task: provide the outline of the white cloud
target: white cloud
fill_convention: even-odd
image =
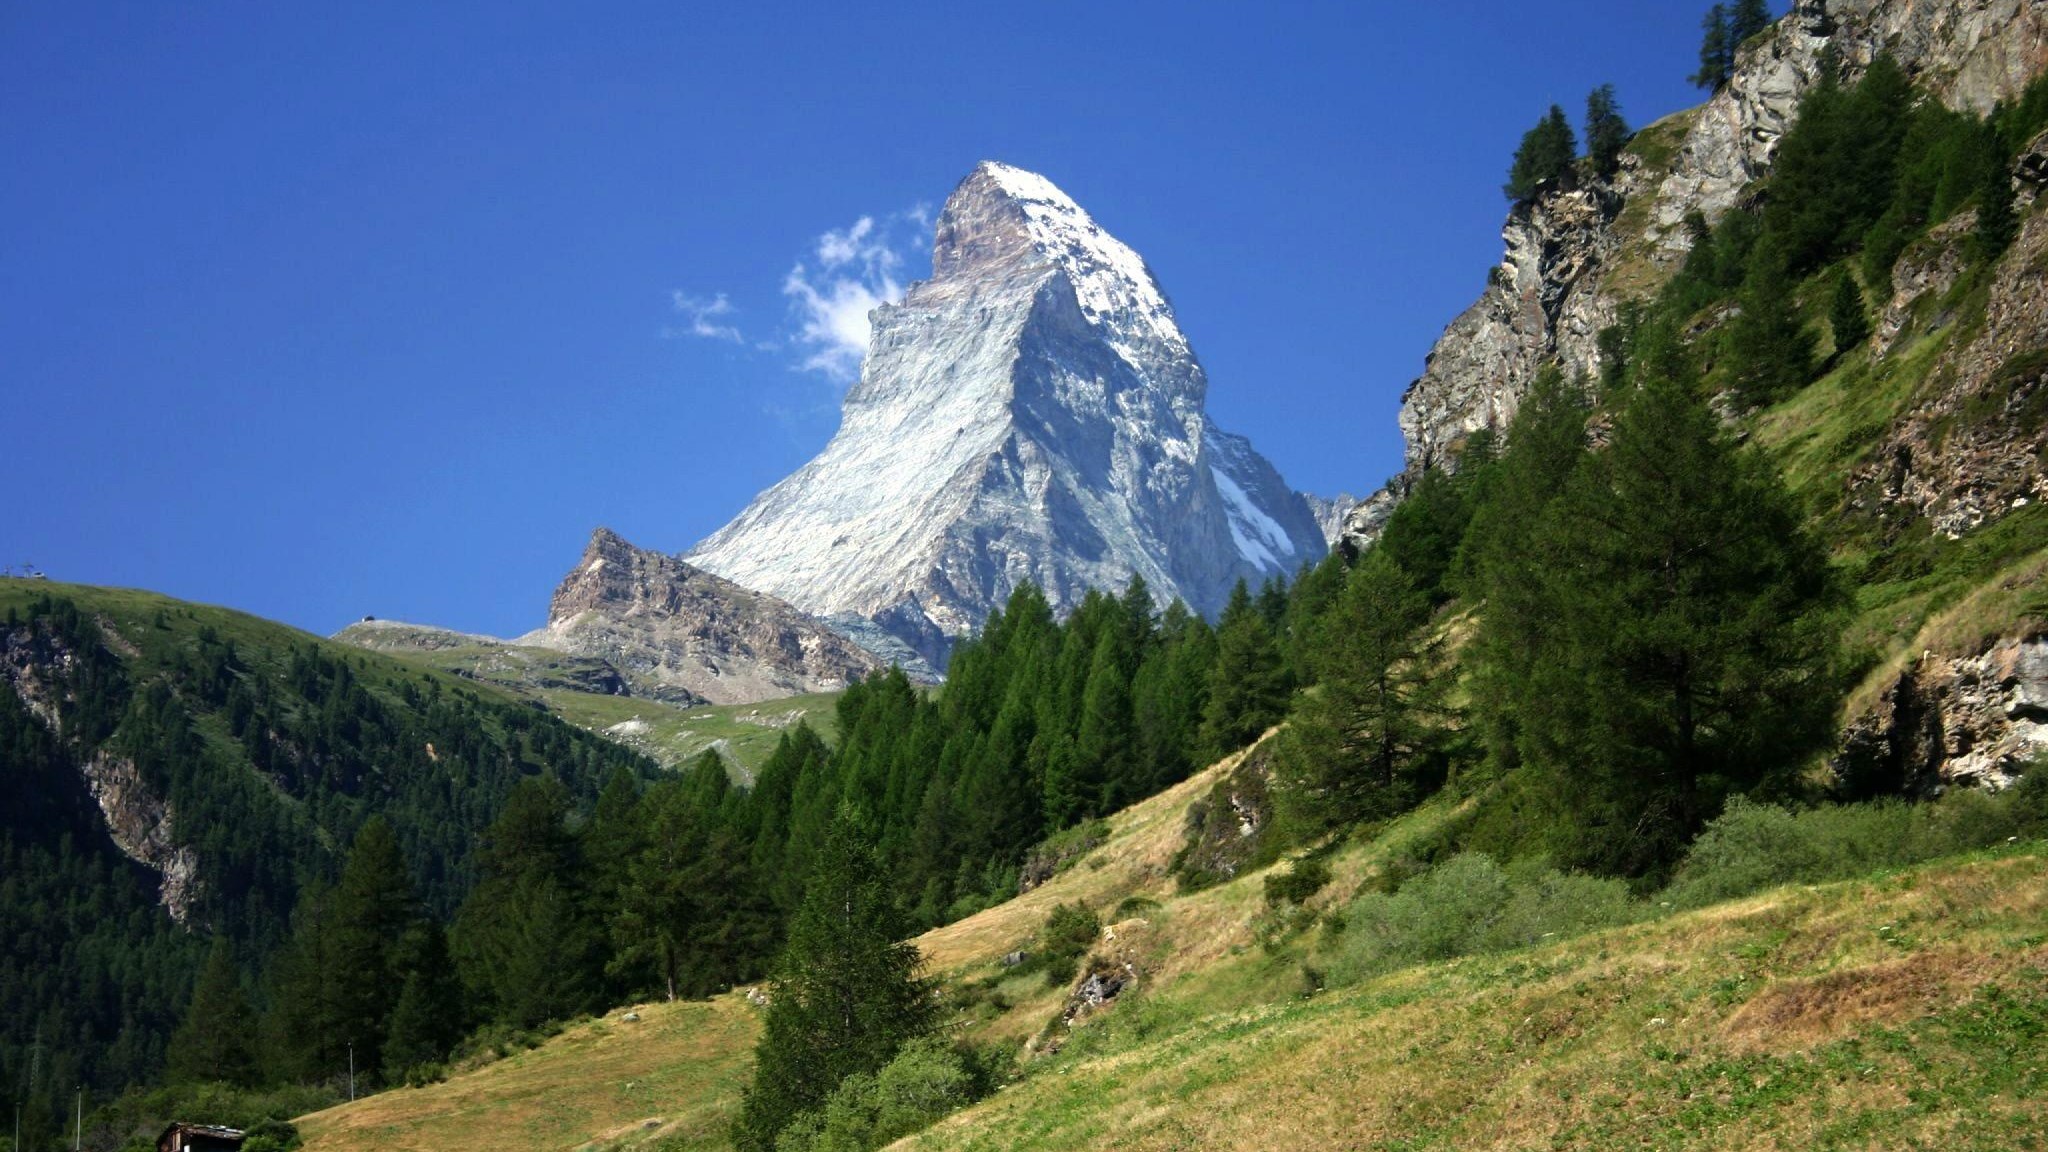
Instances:
[[[675,311],[685,317],[687,322],[686,327],[665,329],[663,334],[671,336],[683,335],[741,343],[745,341],[739,329],[727,319],[738,311],[722,291],[708,300],[676,290],[671,294]]]
[[[808,352],[800,366],[843,384],[857,378],[870,339],[869,313],[878,305],[900,301],[906,288],[898,276],[908,253],[920,253],[929,242],[930,222],[929,208],[922,204],[880,220],[864,215],[847,228],[827,231],[819,237],[815,247],[816,269],[799,261],[784,278],[783,294],[790,299],[800,325],[794,341]]]

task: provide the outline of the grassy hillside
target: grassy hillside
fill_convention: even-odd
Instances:
[[[803,721],[829,741],[836,738],[835,693],[805,695],[752,704],[702,706],[685,709],[643,699],[552,689],[537,694],[552,711],[569,723],[625,745],[665,765],[675,768],[713,748],[725,756],[736,778],[747,783],[774,748],[782,732]]]
[[[748,1075],[757,1022],[744,999],[730,995],[715,1001],[644,1005],[631,1009],[640,1019],[626,1022],[627,1009],[571,1027],[547,1044],[425,1088],[396,1090],[311,1115],[297,1122],[309,1149],[376,1148],[441,1152],[643,1146],[656,1141],[675,1148],[725,1148],[725,1132]]]
[[[1311,992],[1328,929],[1297,930],[1265,901],[1266,869],[1187,894],[1171,876],[1193,806],[1235,767],[1236,757],[1112,818],[1107,840],[1033,892],[919,938],[930,971],[942,978],[960,1038],[1025,1054],[1019,1081],[905,1144],[920,1148],[1282,1147],[1441,1148],[1608,1147],[2027,1147],[2048,1117],[2048,900],[2048,845],[2031,843],[1849,883],[1795,887],[1529,949],[1401,969],[1339,990]],[[309,1149],[382,1148],[719,1148],[749,1066],[754,1012],[735,994],[710,1003],[641,1007],[642,1022],[586,1022],[539,1048],[424,1089],[397,1091],[304,1118]],[[1086,903],[1106,924],[1096,955],[1138,972],[1137,989],[1069,1033],[1058,1022],[1070,985],[1004,968],[1003,954],[1027,947],[1060,902]],[[1310,903],[1324,918],[1460,813],[1440,799],[1331,857],[1332,882]]]
[[[835,693],[809,694],[753,704],[686,707],[665,701],[614,694],[624,684],[603,661],[446,630],[372,621],[342,630],[336,639],[537,702],[571,724],[624,745],[670,768],[679,767],[706,751],[716,749],[726,757],[736,779],[746,782],[772,751],[781,731],[802,720],[829,740],[836,736]]]

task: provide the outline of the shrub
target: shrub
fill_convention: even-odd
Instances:
[[[1114,910],[1115,917],[1120,920],[1143,916],[1160,910],[1162,906],[1157,900],[1142,896],[1131,896],[1121,900]]]
[[[1393,892],[1367,891],[1345,909],[1328,968],[1329,984],[1344,984],[1410,964],[1520,947],[1626,922],[1637,914],[1624,882],[1559,872],[1540,863],[1524,863],[1505,869],[1482,853],[1464,853],[1410,879]]]
[[[1736,798],[1701,834],[1682,861],[1664,898],[1676,907],[1694,907],[1786,884],[1838,880],[1999,844],[2010,838],[2033,838],[2048,832],[2048,773],[2033,770],[2002,794],[1961,788],[1934,802],[1912,805],[1894,799],[1818,807],[1797,812]]]
[[[1269,873],[1265,880],[1265,897],[1269,905],[1291,904],[1301,905],[1330,883],[1331,875],[1328,866],[1320,857],[1309,856],[1296,861],[1286,873]]]
[[[1040,956],[1034,957],[1044,965],[1050,984],[1061,984],[1073,979],[1080,959],[1094,943],[1102,929],[1097,917],[1083,905],[1063,903],[1052,909],[1040,934]]]
[[[935,1037],[912,1041],[875,1075],[855,1074],[843,1080],[822,1108],[802,1114],[781,1132],[776,1143],[777,1152],[861,1152],[882,1146],[925,1127],[979,1097],[985,1078],[972,1060]]]

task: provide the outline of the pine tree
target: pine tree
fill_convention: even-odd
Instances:
[[[1518,203],[1534,199],[1544,188],[1570,185],[1577,156],[1577,141],[1562,108],[1553,104],[1544,118],[1525,134],[1515,154],[1504,193],[1509,199]]]
[[[369,1069],[379,1067],[386,1021],[401,989],[402,977],[394,972],[395,950],[415,918],[415,900],[407,868],[389,824],[380,816],[369,819],[357,833],[332,898],[327,978],[337,1013],[332,1023],[344,1040],[353,1044],[358,1060]]]
[[[1865,308],[1865,302],[1852,273],[1846,267],[1838,273],[1830,309],[1830,325],[1833,335],[1836,356],[1841,357],[1863,344],[1870,334],[1870,327]]]
[[[1734,51],[1750,39],[1770,26],[1772,19],[1766,0],[1735,0],[1728,15],[1728,49],[1732,69]]]
[[[1794,502],[1763,457],[1735,446],[1689,380],[1656,375],[1641,385],[1616,420],[1609,447],[1587,456],[1541,524],[1527,612],[1548,622],[1530,634],[1525,674],[1518,682],[1488,681],[1514,697],[1520,751],[1570,817],[1553,829],[1550,849],[1561,862],[1618,873],[1651,874],[1666,866],[1725,796],[1782,778],[1831,737],[1835,694],[1831,670],[1839,632],[1836,588],[1823,551],[1809,536]]]
[[[404,946],[403,983],[392,1012],[383,1051],[383,1071],[387,1083],[402,1083],[413,1070],[443,1061],[460,1038],[463,1024],[462,995],[449,953],[445,932],[438,924],[427,922],[415,930]]]
[[[1445,711],[1437,645],[1425,634],[1430,612],[1429,601],[1383,547],[1373,547],[1350,572],[1337,605],[1323,623],[1324,641],[1319,647],[1319,687],[1305,694],[1279,744],[1283,800],[1303,826],[1324,827],[1391,816],[1420,800],[1431,751],[1441,734]]]
[[[255,1049],[256,1017],[245,997],[227,938],[216,935],[183,1020],[170,1045],[168,1075],[175,1082],[218,1082],[247,1087],[258,1080]]]
[[[1978,213],[1974,238],[1975,246],[1980,257],[1987,260],[1995,259],[2009,247],[2018,234],[2018,219],[2014,209],[2014,196],[2008,167],[2001,156],[1994,154],[1986,164],[1978,193]]]
[[[483,875],[458,914],[451,944],[466,986],[488,1003],[495,1018],[526,1028],[588,1008],[599,980],[598,937],[587,906],[583,863],[567,827],[568,793],[554,777],[529,777],[516,784],[486,835],[480,855]]]
[[[1727,83],[1732,73],[1734,53],[1737,43],[1734,38],[1729,13],[1725,5],[1716,3],[1702,19],[1702,39],[1699,55],[1699,69],[1690,79],[1695,86],[1710,90],[1717,90]]]
[[[1096,815],[1136,798],[1129,794],[1135,770],[1136,753],[1131,690],[1131,664],[1126,631],[1106,628],[1098,638],[1093,656],[1076,739],[1077,761],[1083,767],[1077,790],[1077,806],[1065,823],[1081,815]]]
[[[1631,132],[1621,113],[1613,84],[1602,84],[1588,95],[1584,125],[1589,163],[1592,170],[1603,179],[1612,178],[1618,170],[1621,153],[1631,137]]]
[[[1246,583],[1238,581],[1216,627],[1217,658],[1208,678],[1208,695],[1200,735],[1206,758],[1214,759],[1249,744],[1284,715],[1291,690],[1278,644],[1264,617],[1253,604]]]
[[[1739,313],[1727,326],[1725,342],[1732,386],[1746,404],[1766,405],[1783,399],[1807,383],[1814,376],[1814,334],[1805,326],[1793,296],[1793,282],[1782,255],[1776,249],[1760,247],[1752,256],[1750,270],[1738,297]]]
[[[908,1042],[932,1033],[939,1021],[932,983],[918,976],[920,958],[914,945],[903,942],[908,929],[892,896],[891,882],[856,815],[842,809],[828,833],[771,984],[752,1084],[747,1090],[733,1133],[734,1143],[747,1152],[772,1152],[778,1134],[801,1114],[820,1107],[845,1077],[877,1072]]]
[[[1459,566],[1472,574],[1468,594],[1484,601],[1481,626],[1473,646],[1473,693],[1492,758],[1504,768],[1515,762],[1518,724],[1516,687],[1528,676],[1530,657],[1556,622],[1534,592],[1536,573],[1552,559],[1542,552],[1537,527],[1586,454],[1588,409],[1583,391],[1568,383],[1554,365],[1540,372],[1509,425],[1506,448],[1496,467],[1486,503],[1476,513],[1462,549]]]

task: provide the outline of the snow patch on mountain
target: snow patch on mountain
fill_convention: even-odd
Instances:
[[[834,621],[864,618],[938,664],[953,638],[972,632],[1026,580],[1040,586],[1057,609],[1070,608],[1091,588],[1118,588],[1138,574],[1162,600],[1178,597],[1203,613],[1219,610],[1236,580],[1262,581],[1322,555],[1327,545],[1308,505],[1246,441],[1215,428],[1204,411],[1208,382],[1155,279],[1138,254],[1109,234],[1067,195],[1041,176],[991,161],[980,166],[952,194],[935,226],[932,278],[912,284],[901,303],[877,307],[860,380],[847,394],[839,432],[817,457],[776,485],[688,555],[690,563]]]

